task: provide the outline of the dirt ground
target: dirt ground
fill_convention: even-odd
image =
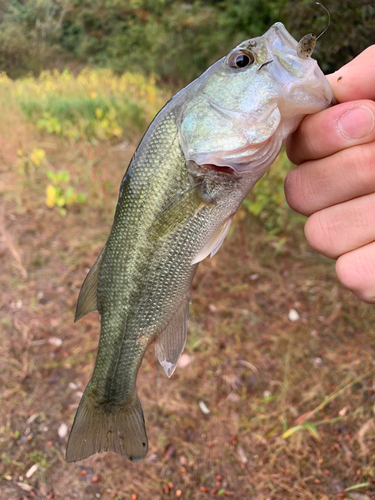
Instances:
[[[234,500],[267,499],[337,499],[368,500],[375,497],[375,388],[374,371],[375,347],[374,308],[361,303],[339,284],[334,274],[334,263],[315,254],[304,241],[301,228],[286,236],[288,244],[280,250],[255,219],[244,213],[234,222],[234,229],[216,256],[201,263],[193,285],[188,341],[181,365],[169,381],[150,350],[146,355],[138,378],[138,389],[145,415],[150,447],[146,461],[135,465],[113,454],[101,454],[74,464],[67,464],[64,457],[68,433],[83,390],[92,373],[99,333],[98,314],[92,313],[74,325],[74,310],[81,283],[105,242],[110,229],[117,197],[117,190],[135,145],[72,144],[38,134],[15,110],[3,114],[0,123],[0,392],[0,498],[5,500],[30,498],[68,500],[92,499],[143,500],[160,499],[207,500],[229,498]],[[88,195],[85,203],[70,206],[64,218],[57,209],[45,206],[46,170],[69,170],[74,188]],[[45,149],[47,165],[20,174],[18,149],[29,152],[36,147]]]

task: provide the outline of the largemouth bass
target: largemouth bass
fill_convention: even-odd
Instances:
[[[314,59],[301,57],[301,48],[281,23],[276,23],[262,36],[245,41],[216,63],[197,79],[173,97],[152,122],[134,155],[122,181],[113,226],[107,242],[83,284],[77,304],[76,321],[93,310],[101,314],[101,333],[94,371],[82,397],[70,434],[67,449],[67,461],[78,461],[100,451],[112,451],[135,461],[143,459],[149,449],[142,408],[136,390],[136,377],[146,350],[154,341],[156,354],[168,377],[172,375],[186,343],[190,287],[199,262],[209,255],[215,254],[226,236],[233,216],[246,195],[275,159],[285,138],[296,129],[304,115],[319,111],[330,105],[333,97],[332,90]]]

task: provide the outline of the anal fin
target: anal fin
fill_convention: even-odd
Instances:
[[[159,361],[168,377],[171,377],[175,370],[179,359],[185,347],[187,335],[187,326],[189,314],[189,298],[185,298],[182,302],[166,328],[158,337],[155,344],[155,353]]]
[[[212,257],[217,253],[223,242],[228,233],[233,217],[228,218],[215,232],[207,243],[198,253],[192,261],[192,265],[196,264],[200,262],[209,255]]]
[[[105,245],[96,261],[87,275],[84,281],[79,294],[74,321],[76,322],[85,315],[91,312],[97,311],[97,290],[99,274],[102,261],[104,255]]]

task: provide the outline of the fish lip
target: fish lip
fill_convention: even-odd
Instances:
[[[285,40],[291,47],[293,49],[296,51],[298,44],[297,40],[291,35],[285,27],[283,23],[279,22],[277,22],[273,24],[265,35],[272,31],[273,32],[278,32],[283,36]]]

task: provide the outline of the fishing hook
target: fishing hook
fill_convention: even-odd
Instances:
[[[328,10],[320,3],[316,1],[316,4],[321,6],[328,14],[328,23],[326,27],[317,37],[312,33],[305,35],[299,42],[297,48],[297,53],[299,57],[305,59],[309,58],[312,54],[315,48],[317,40],[325,33],[330,25],[330,14]]]

